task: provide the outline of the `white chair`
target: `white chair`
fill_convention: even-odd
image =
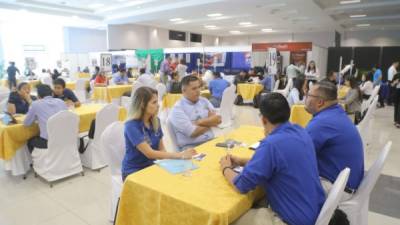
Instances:
[[[280,80],[279,79],[275,81],[274,87],[272,92],[276,92],[279,88]]]
[[[44,84],[49,85],[52,89],[53,87],[52,78],[50,77],[44,77],[41,79],[41,83]]]
[[[232,125],[233,114],[233,110],[234,102],[236,98],[235,89],[237,88],[233,85],[232,85],[224,90],[219,110],[219,115],[220,113],[222,121],[221,124],[217,127],[221,128],[225,128],[228,127]]]
[[[293,85],[293,79],[289,79],[284,89],[280,90],[276,90],[275,92],[280,93],[286,98],[287,98],[291,89]]]
[[[110,221],[113,222],[114,220],[114,215],[115,215],[119,197],[123,186],[121,170],[122,162],[124,157],[125,151],[124,126],[123,122],[118,121],[112,123],[106,128],[101,136],[101,147],[106,159],[106,161],[110,168],[111,178],[111,208]]]
[[[172,123],[171,123],[168,118],[166,121],[166,125],[169,136],[173,150],[175,151],[179,151],[180,150],[178,146],[177,138],[174,131]]]
[[[340,200],[343,196],[345,187],[350,173],[350,169],[349,168],[345,168],[345,169],[341,171],[333,185],[331,190],[330,190],[326,200],[322,207],[318,217],[316,221],[315,225],[328,225],[338,205]]]
[[[147,86],[142,83],[138,81],[136,81],[133,85],[132,87],[131,96],[132,97],[138,88],[139,89],[141,87]]]
[[[367,100],[362,102],[361,111],[362,112],[363,112],[371,105],[377,95],[378,95],[380,87],[379,85],[377,86],[373,89],[373,91],[371,95]]]
[[[2,113],[8,110],[7,109],[8,98],[6,98],[1,101],[0,102],[0,113]]]
[[[158,95],[158,102],[161,103],[164,95],[166,94],[167,90],[166,86],[164,84],[160,83],[159,82],[156,86],[156,88]]]
[[[0,102],[4,100],[5,99],[9,100],[8,99],[10,93],[10,90],[9,89],[4,87],[0,87]]]
[[[379,96],[375,96],[375,98],[372,103],[369,106],[366,114],[362,120],[357,126],[359,132],[363,142],[364,149],[366,150],[366,147],[371,143],[372,131],[372,120],[377,107],[377,103],[379,98]]]
[[[380,175],[387,157],[391,149],[392,142],[390,140],[385,146],[374,163],[366,173],[356,193],[348,200],[340,203],[339,208],[343,210],[347,214],[350,224],[364,225],[368,225],[368,215],[369,203],[370,195]]]
[[[81,78],[76,81],[76,86],[74,91],[77,96],[77,97],[81,103],[87,102],[86,101],[86,85],[87,79],[83,79]]]
[[[79,117],[74,113],[67,111],[62,111],[50,117],[47,123],[48,141],[48,149],[34,149],[32,153],[33,168],[36,174],[37,174],[49,182],[52,188],[52,182],[75,174],[82,173],[83,176],[83,168],[79,157],[78,146]]]
[[[101,144],[100,142],[101,136],[105,128],[112,123],[118,121],[119,107],[114,104],[109,104],[104,107],[96,114],[95,129],[94,135],[93,139],[89,139],[87,148],[81,156],[82,165],[93,170],[99,170],[107,165],[103,152],[101,150]]]
[[[131,102],[131,97],[125,96],[121,96],[121,106],[125,108],[127,111],[128,113],[129,109]]]

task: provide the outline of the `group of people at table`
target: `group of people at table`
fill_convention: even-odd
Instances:
[[[332,76],[324,80],[317,82],[306,91],[301,77],[296,77],[295,84],[287,99],[279,93],[270,93],[275,78],[268,75],[260,81],[267,93],[260,98],[260,123],[264,128],[265,138],[261,141],[252,158],[246,159],[229,154],[220,159],[221,174],[239,193],[246,193],[260,185],[267,195],[263,203],[270,206],[250,210],[236,221],[235,224],[314,224],[327,195],[341,170],[347,167],[352,170],[342,199],[349,199],[357,190],[364,175],[364,160],[362,140],[356,128],[343,109],[339,104],[337,87]],[[213,73],[214,78],[207,83],[213,97],[209,100],[199,95],[204,81],[196,75],[171,75],[170,86],[180,85],[174,89],[180,89],[183,96],[174,106],[169,114],[167,121],[171,126],[178,145],[176,151],[167,151],[163,141],[164,135],[158,115],[159,109],[157,91],[150,87],[140,87],[133,93],[124,132],[126,150],[122,165],[122,180],[135,173],[152,165],[156,159],[190,159],[197,154],[195,147],[214,138],[214,134],[211,129],[221,124],[221,116],[216,113],[215,107],[219,106],[223,91],[230,85],[219,73]],[[15,91],[10,94],[7,110],[12,114],[17,113],[27,114],[23,124],[29,126],[37,119],[41,136],[31,138],[27,143],[29,150],[46,148],[48,137],[46,127],[47,120],[57,112],[68,109],[68,105],[79,107],[80,103],[72,91],[66,88],[64,79],[55,79],[53,91],[49,85],[37,85],[38,100],[30,95],[30,86],[26,83],[20,83]],[[306,110],[314,116],[305,129],[288,121],[290,116],[290,106],[299,102],[295,96],[293,89],[297,89],[298,94],[303,100]],[[235,78],[234,85],[248,81],[248,74],[243,71]],[[113,79],[116,84],[125,82],[125,71],[121,70]],[[107,80],[100,71],[95,77],[95,83],[104,85]],[[243,172],[239,173],[233,169],[238,166],[244,166]],[[147,81],[145,71],[141,70],[142,78]]]
[[[262,202],[270,208],[263,207],[256,209],[252,209],[233,223],[238,224],[314,224],[328,193],[341,170],[347,167],[351,169],[350,177],[347,183],[343,200],[348,199],[357,191],[364,174],[364,160],[362,140],[356,128],[343,109],[338,103],[337,94],[337,87],[329,81],[320,81],[312,86],[310,90],[305,94],[305,109],[314,116],[306,128],[288,122],[290,115],[290,105],[284,96],[278,93],[269,93],[261,98],[260,107],[260,122],[264,129],[265,138],[261,141],[252,158],[246,159],[228,154],[220,159],[221,174],[239,193],[246,193],[260,185],[264,190],[267,197]],[[157,91],[149,87],[142,87],[137,90],[132,97],[132,104],[129,110],[129,118],[126,122],[124,134],[126,143],[126,151],[122,164],[122,179],[125,180],[129,176],[153,164],[154,160],[161,159],[190,159],[197,154],[195,147],[214,138],[211,128],[217,126],[221,121],[221,117],[217,115],[215,109],[209,100],[200,96],[201,80],[195,76],[185,76],[181,82],[183,98],[176,103],[169,115],[167,121],[171,126],[178,143],[178,151],[166,151],[163,139],[163,133],[158,116],[158,110]],[[237,166],[244,166],[243,172],[239,173],[233,169]]]

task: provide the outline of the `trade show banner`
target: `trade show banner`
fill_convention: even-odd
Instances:
[[[260,52],[260,51],[264,52],[268,51],[269,48],[275,48],[279,51],[295,51],[293,52],[299,51],[303,51],[307,52],[308,51],[312,51],[312,43],[310,42],[284,42],[282,43],[256,43],[252,44],[252,51],[255,52]]]
[[[144,66],[146,65],[146,60],[148,59],[148,55],[150,55],[150,61],[151,69],[150,69],[152,73],[154,73],[158,72],[159,69],[162,62],[164,58],[164,54],[163,49],[148,49],[150,50],[142,49],[137,49],[136,51],[136,55],[139,62],[139,67],[141,63],[141,65]]]
[[[275,48],[269,48],[268,51],[266,63],[266,67],[268,68],[268,74],[277,74],[278,70],[277,62],[278,58],[277,53],[277,49]]]

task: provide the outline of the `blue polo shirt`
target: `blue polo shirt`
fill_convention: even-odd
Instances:
[[[64,101],[70,100],[70,101],[74,102],[74,103],[79,101],[77,97],[76,96],[73,91],[67,88],[64,88],[63,93],[61,96],[54,95],[53,97],[56,98],[58,98]]]
[[[374,85],[380,85],[381,81],[379,81],[379,77],[382,77],[382,73],[381,69],[376,69],[376,70],[373,76],[373,81]]]
[[[364,161],[363,146],[361,138],[357,129],[348,117],[346,113],[340,105],[336,104],[325,109],[315,114],[307,126],[306,129],[313,140],[316,152],[319,172],[320,176],[328,180],[333,183],[341,171],[346,167],[351,169],[350,175],[348,180],[347,187],[353,189],[358,189],[360,183],[364,175]]]
[[[209,84],[209,89],[212,94],[212,96],[218,99],[222,99],[223,92],[228,86],[229,88],[229,82],[221,78],[216,78],[218,79],[213,79]]]
[[[325,195],[321,185],[318,173],[314,147],[311,138],[304,129],[299,126],[286,122],[276,128],[262,141],[251,159],[244,168],[243,172],[234,179],[234,184],[241,193],[245,193],[253,189],[257,186],[261,186],[265,190],[267,199],[273,211],[286,223],[292,225],[314,225],[325,199]]]
[[[25,114],[27,113],[29,109],[29,104],[17,93],[19,92],[13,91],[15,92],[11,92],[9,96],[8,103],[16,105],[15,106],[17,115],[18,114]],[[31,98],[33,101],[37,99],[36,98],[35,96],[31,96]]]
[[[126,152],[124,158],[122,162],[122,176],[124,177],[132,173],[136,172],[149,166],[153,165],[153,160],[146,157],[143,153],[138,150],[136,146],[140,144],[145,141],[150,145],[153,150],[159,150],[159,143],[163,136],[162,130],[160,126],[156,132],[151,125],[150,129],[145,126],[142,120],[135,119],[135,120],[126,121],[125,125],[124,134],[126,146]]]

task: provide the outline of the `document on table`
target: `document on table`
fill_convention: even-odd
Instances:
[[[177,174],[182,173],[190,169],[191,170],[197,169],[199,167],[190,160],[179,160],[169,159],[165,159],[163,160],[156,160],[154,163],[158,165],[162,168],[173,174]]]

